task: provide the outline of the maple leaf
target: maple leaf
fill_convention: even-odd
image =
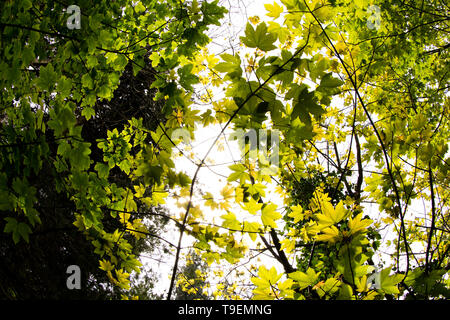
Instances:
[[[255,241],[257,236],[257,232],[260,230],[261,226],[259,223],[255,222],[250,222],[244,221],[243,224],[243,232],[248,232],[249,237],[254,241]]]
[[[111,263],[112,262],[103,259],[99,262],[100,266],[99,268],[102,270],[107,271],[112,271],[114,267]]]
[[[339,231],[335,226],[331,226],[322,230],[323,233],[316,236],[316,240],[319,241],[323,241],[328,242],[331,244],[336,242],[340,240],[342,237],[339,232]]]
[[[275,1],[273,5],[269,4],[265,4],[264,6],[268,12],[266,15],[275,19],[279,18],[279,17],[284,10],[283,7],[278,4]]]
[[[389,276],[390,270],[391,272],[391,267],[387,267],[389,268],[383,269],[380,273],[380,287],[382,291],[387,294],[399,294],[399,291],[397,285],[403,278],[403,275],[399,274],[396,274]]]
[[[292,212],[288,214],[288,216],[294,218],[294,223],[298,223],[299,221],[303,220],[304,215],[303,213],[303,209],[301,205],[298,205],[291,207]]]
[[[259,270],[258,271],[258,276],[260,277],[255,277],[251,278],[251,280],[257,287],[261,289],[264,288],[268,288],[272,285],[276,284],[279,280],[281,278],[282,274],[278,274],[275,267],[273,267],[269,270],[264,266],[260,266]]]
[[[276,211],[277,205],[273,204],[267,204],[262,210],[262,212],[261,219],[264,225],[273,228],[277,228],[276,222],[274,221],[279,219],[282,217],[281,214]]]
[[[352,235],[365,230],[366,228],[372,224],[372,220],[368,219],[365,219],[361,220],[362,216],[362,213],[361,213],[356,216],[356,217],[352,219],[352,218],[349,219],[348,226],[350,230],[350,234]]]
[[[344,208],[342,200],[340,201],[335,209],[330,202],[321,202],[321,214],[317,214],[318,221],[319,227],[324,228],[336,224],[342,220],[347,216],[349,212]]]
[[[317,273],[312,268],[308,268],[306,272],[306,273],[300,271],[296,271],[294,272],[289,274],[289,277],[298,283],[300,287],[299,289],[301,290],[309,286],[316,284],[318,279],[321,272]]]
[[[250,198],[249,201],[244,203],[244,205],[241,205],[242,208],[250,213],[254,215],[255,214],[262,208],[263,204],[261,203],[256,202],[253,198]]]

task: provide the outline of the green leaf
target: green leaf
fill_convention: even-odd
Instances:
[[[344,82],[339,79],[335,78],[333,78],[331,73],[329,73],[324,76],[323,76],[321,80],[320,87],[331,88],[335,88],[340,86],[344,84]]]
[[[189,176],[182,172],[181,172],[177,175],[178,179],[178,183],[181,187],[185,187],[189,185],[191,182],[191,178]]]
[[[25,0],[21,1],[22,8],[25,10],[23,11],[25,11],[29,10],[32,6],[32,4],[31,0]]]
[[[47,123],[49,127],[54,130],[55,136],[59,136],[66,130],[70,131],[73,130],[76,123],[76,118],[69,106],[65,106],[56,114],[54,110],[50,111],[51,120]]]
[[[75,188],[79,188],[81,190],[85,190],[87,187],[89,182],[89,178],[86,172],[85,171],[79,172],[81,171],[75,171],[72,176],[72,181],[73,185]]]
[[[321,298],[325,296],[326,299],[329,299],[334,293],[338,291],[341,283],[338,279],[334,278],[328,278],[321,286],[317,285],[316,291],[317,293]]]
[[[397,285],[403,278],[404,276],[400,274],[395,274],[391,276],[389,276],[390,270],[391,272],[391,267],[387,267],[389,268],[383,269],[380,273],[380,288],[384,293],[389,294],[399,294],[399,291]]]
[[[146,9],[144,5],[140,2],[139,1],[135,7],[136,14],[137,13],[139,14],[145,11]]]
[[[63,99],[69,96],[72,89],[72,84],[73,86],[72,80],[67,78],[64,76],[62,76],[58,82],[58,90],[59,94],[61,97]]]
[[[131,164],[129,160],[127,159],[123,159],[118,165],[118,166],[122,171],[128,175],[129,175],[131,167]]]
[[[52,64],[48,64],[47,66],[43,67],[40,68],[39,77],[37,81],[38,86],[43,90],[50,91],[52,90],[56,82],[57,78],[57,73],[55,72]]]
[[[193,65],[191,64],[187,64],[178,70],[178,72],[180,79],[179,81],[181,86],[182,86],[187,90],[188,90],[192,91],[193,89],[192,85],[198,82],[198,77],[192,73]]]
[[[106,84],[100,87],[97,92],[99,98],[106,99],[110,99],[112,96],[112,91],[108,84],[107,86]]]
[[[8,192],[0,189],[0,210],[5,211],[11,210],[13,207],[12,201],[10,196]]]
[[[343,283],[340,288],[339,293],[338,300],[351,300],[353,296],[353,290],[351,286],[345,283]]]
[[[76,123],[76,119],[74,114],[72,110],[68,107],[64,107],[60,112],[58,115],[58,120],[60,120],[63,126],[63,128],[71,129]]]
[[[276,34],[279,40],[279,42],[283,44],[287,40],[290,33],[288,29],[273,21],[269,21],[268,31],[274,34]]]
[[[28,224],[24,223],[19,223],[17,227],[17,231],[22,238],[28,243],[29,241],[29,235],[32,231]]]
[[[306,273],[300,271],[296,271],[294,272],[289,274],[289,277],[297,282],[299,286],[300,291],[301,290],[309,286],[311,286],[317,283],[319,276],[321,272],[317,273],[312,268],[308,268],[306,272]]]
[[[247,46],[251,48],[257,48],[263,51],[270,51],[276,49],[274,43],[278,37],[274,34],[269,32],[267,26],[264,22],[258,25],[255,30],[251,24],[252,23],[247,23],[245,31],[245,37],[240,38],[243,43]]]
[[[91,152],[90,147],[90,143],[83,142],[81,143],[77,143],[71,151],[70,154],[70,161],[72,166],[81,170],[85,170],[89,168],[90,166],[90,158],[89,156]]]
[[[220,56],[224,62],[221,62],[215,65],[214,69],[219,72],[222,73],[227,73],[226,77],[223,79],[225,80],[229,79],[232,80],[236,78],[240,78],[242,76],[241,59],[239,55],[237,54],[233,55],[227,54],[225,53]]]
[[[88,75],[87,73],[83,75],[81,79],[82,86],[91,90],[94,88],[94,83],[92,79],[89,74]]]
[[[294,101],[295,103],[293,111],[291,115],[292,119],[300,118],[306,125],[310,126],[311,122],[309,114],[313,114],[314,116],[318,117],[326,111],[317,103],[317,99],[315,96],[314,92],[309,92],[306,90],[302,90],[299,95]]]
[[[84,107],[82,111],[82,116],[83,116],[88,120],[96,114],[94,108],[90,107]]]
[[[228,182],[239,180],[242,185],[243,182],[244,184],[246,180],[250,180],[250,177],[248,173],[247,172],[247,168],[242,164],[234,164],[228,167],[230,168],[230,169],[234,171],[234,172],[230,174],[230,175],[227,179]]]
[[[151,165],[148,167],[147,176],[148,177],[150,178],[158,184],[160,184],[161,180],[161,176],[163,172],[163,168],[159,167],[161,166],[155,166]]]
[[[13,240],[16,245],[20,240],[22,237],[28,244],[29,240],[29,235],[32,231],[28,224],[22,222],[18,222],[15,218],[8,217],[4,219],[8,222],[5,226],[4,231],[6,233],[12,233]]]
[[[61,141],[58,146],[57,153],[57,154],[61,155],[65,157],[68,156],[68,155],[72,148],[70,144],[65,141]]]
[[[108,165],[99,162],[95,165],[95,169],[98,173],[99,178],[104,179],[106,179],[109,175],[109,170],[110,170]]]
[[[17,227],[17,223],[18,223],[16,219],[15,218],[7,217],[3,219],[7,221],[7,225],[6,223],[4,230],[5,233],[9,233],[14,232],[14,231]]]

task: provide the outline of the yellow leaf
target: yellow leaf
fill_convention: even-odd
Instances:
[[[211,78],[211,84],[215,87],[219,87],[223,82],[224,81],[220,78],[214,75]]]
[[[81,215],[77,214],[76,215],[76,221],[72,223],[78,228],[79,231],[84,231],[85,229],[84,220],[83,222],[83,217]]]
[[[240,230],[241,228],[241,224],[237,219],[234,213],[228,212],[228,213],[221,216],[222,219],[224,220],[222,224],[223,227],[235,230]]]
[[[294,290],[292,290],[292,286],[294,283],[295,282],[291,279],[288,279],[283,282],[278,283],[278,288],[280,291],[280,293],[284,294],[286,298],[293,299],[294,297]]]
[[[252,198],[251,197],[249,201],[244,203],[244,205],[241,205],[242,208],[250,213],[254,215],[255,214],[261,209],[263,204],[257,202]]]
[[[161,59],[161,58],[160,54],[156,51],[152,51],[154,52],[149,56],[149,58],[152,62],[152,67],[157,67]]]
[[[329,8],[331,7],[329,6],[321,6],[320,8],[316,10],[316,17],[323,22],[324,22],[332,18],[333,16],[333,10]]]
[[[100,269],[106,271],[112,271],[114,267],[109,261],[105,260],[101,260],[99,263],[100,265]]]
[[[333,294],[339,290],[340,282],[338,279],[334,278],[330,278],[325,281],[322,281],[312,288],[317,291],[317,294],[322,298],[325,296],[326,299],[329,299]]]
[[[281,250],[283,250],[287,253],[289,254],[290,253],[295,249],[295,240],[289,239],[284,239],[280,241],[281,245]]]
[[[317,214],[318,222],[320,227],[323,228],[336,224],[346,217],[348,215],[348,211],[344,208],[343,203],[341,200],[336,207],[337,208],[333,208],[332,204],[329,202],[322,202],[321,205],[321,214]]]
[[[292,212],[288,214],[288,216],[294,218],[294,223],[298,223],[299,221],[303,220],[304,215],[303,214],[303,209],[301,205],[298,205],[291,207]]]
[[[255,222],[250,222],[244,221],[243,223],[244,225],[243,230],[244,232],[248,232],[249,237],[254,241],[255,241],[257,236],[257,232],[259,231],[261,226],[259,223]]]
[[[362,9],[363,7],[364,9],[367,4],[367,1],[365,0],[354,0],[354,2],[355,6],[356,6]]]
[[[334,243],[338,241],[342,238],[340,234],[338,229],[334,226],[333,226],[323,229],[322,231],[323,233],[316,236],[316,240],[318,241],[322,241],[329,242],[330,244]]]
[[[130,229],[130,233],[137,239],[145,238],[148,232],[148,231],[144,224],[143,224],[141,219],[135,219],[128,229]]]
[[[190,217],[194,220],[198,219],[203,217],[203,213],[199,206],[192,205],[190,208]]]
[[[350,234],[352,235],[361,231],[363,231],[369,226],[372,224],[372,220],[368,219],[365,219],[361,220],[362,216],[362,213],[359,213],[354,219],[350,218],[349,221],[348,226],[350,230]]]
[[[136,186],[133,186],[135,191],[137,192],[133,195],[138,198],[144,197],[143,196],[143,195],[145,192],[145,188],[141,183],[139,186],[135,185]]]
[[[274,204],[269,204],[263,208],[262,211],[261,219],[264,225],[267,226],[274,228],[277,228],[276,222],[274,221],[279,219],[282,217],[281,214],[274,210],[278,207]]]
[[[244,189],[240,187],[236,187],[238,188],[235,188],[235,201],[238,203],[243,202],[244,194]]]
[[[250,280],[260,289],[267,288],[277,283],[281,277],[282,273],[278,274],[275,267],[273,267],[269,270],[264,266],[260,266],[259,270],[258,271],[258,276],[260,277],[255,277]]]
[[[118,269],[120,270],[115,270],[116,275],[118,284],[118,286],[122,288],[123,289],[128,290],[130,289],[129,278],[128,280],[129,274],[129,273],[124,272],[123,269]]]
[[[363,292],[368,291],[367,281],[367,277],[368,276],[364,275],[359,279],[356,279],[357,291],[362,293]]]
[[[119,215],[120,221],[122,224],[126,224],[128,221],[130,217],[130,214],[125,212],[120,212]]]
[[[312,289],[315,290],[319,289],[322,285],[324,285],[325,282],[323,281],[318,282]]]
[[[372,290],[368,292],[366,296],[366,297],[363,298],[363,300],[374,300],[375,298],[378,294],[378,292],[374,290]]]
[[[182,189],[181,187],[180,193],[180,197],[185,197],[190,195],[190,187],[183,187]]]
[[[274,3],[273,5],[269,4],[265,4],[264,6],[268,12],[266,15],[275,19],[277,19],[283,11],[283,7],[282,7],[275,2]]]
[[[303,227],[300,231],[300,236],[305,243],[309,242],[310,238],[308,234],[308,229],[305,227]]]
[[[213,195],[209,192],[205,192],[207,193],[204,196],[203,194],[203,199],[207,201],[205,201],[205,206],[207,206],[213,209],[217,209],[219,206],[214,200],[214,199]]]
[[[259,23],[260,19],[259,16],[256,15],[256,16],[249,17],[248,19],[251,23],[255,25]]]
[[[183,122],[183,112],[179,109],[177,109],[176,113],[174,110],[173,114],[175,117],[179,125],[180,125],[180,127]]]
[[[211,69],[219,62],[219,58],[215,57],[217,56],[213,54],[209,55],[206,56],[206,61],[210,69],[211,67]]]
[[[231,189],[227,184],[221,191],[221,195],[222,195],[224,200],[231,199],[233,196],[232,197],[233,191],[232,187]]]
[[[230,203],[228,202],[230,201],[223,201],[219,203],[219,208],[223,210],[229,210],[231,207]]]

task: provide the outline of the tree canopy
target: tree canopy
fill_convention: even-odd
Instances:
[[[60,271],[67,265],[76,264],[113,288],[101,291],[108,297],[154,297],[129,279],[132,273],[146,272],[139,253],[162,246],[171,272],[164,298],[281,299],[333,299],[356,300],[391,299],[444,299],[449,297],[449,168],[449,6],[443,1],[351,0],[282,0],[265,3],[266,16],[249,16],[236,45],[218,54],[211,49],[211,30],[219,27],[231,12],[224,2],[203,0],[78,1],[79,18],[64,1],[3,1],[0,28],[0,194],[1,260],[18,266],[17,259],[37,259],[21,270],[2,268],[1,295],[10,298],[22,298],[22,280],[35,276],[39,262]],[[201,188],[200,172],[210,171],[210,180],[218,182],[211,158],[222,138],[228,146],[236,137],[242,159],[232,162],[219,195]],[[204,126],[214,131],[204,155],[189,153],[188,141]],[[40,251],[51,241],[59,256],[71,257],[55,262]],[[195,170],[190,175],[175,165],[180,157],[189,161]],[[68,228],[56,244],[53,229]],[[88,253],[87,259],[81,260],[77,250]],[[176,202],[181,214],[169,204]],[[39,291],[40,279],[31,295]],[[44,241],[41,233],[51,234]]]

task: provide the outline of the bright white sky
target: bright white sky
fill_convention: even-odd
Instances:
[[[244,35],[244,29],[249,17],[258,15],[262,20],[266,12],[263,3],[270,3],[274,1],[240,0],[220,1],[229,11],[220,27],[213,27],[209,36],[213,39],[209,47],[210,52],[218,55],[226,51],[230,52],[232,48],[238,48],[240,36]],[[227,142],[223,136],[208,156],[207,167],[202,168],[199,172],[196,184],[197,192],[199,187],[203,192],[210,192],[220,199],[220,192],[226,184],[226,178],[230,172],[228,166],[240,160],[241,156],[236,141],[228,141],[230,130],[226,130]],[[186,154],[193,152],[198,163],[203,158],[222,129],[220,125],[198,128],[195,134],[195,138],[190,145],[190,149]],[[153,259],[142,257],[143,266],[151,266],[153,270],[158,270],[161,274],[160,282],[157,287],[159,293],[167,293],[174,259],[174,254],[171,259],[164,260],[163,263],[157,263]],[[182,156],[174,160],[177,171],[183,171],[192,178],[197,168],[191,161]],[[222,210],[213,212],[207,207],[203,207],[206,221],[221,224],[220,215],[227,213]],[[179,215],[185,212],[185,208],[179,208],[176,204],[176,199],[167,198],[166,205],[169,215]],[[163,236],[176,245],[179,236],[179,232],[174,232]],[[183,248],[192,245],[192,239],[184,235]],[[234,205],[231,211],[239,217],[240,206]],[[273,202],[280,202],[274,197],[269,197]],[[199,106],[202,112],[206,111],[205,106]],[[194,202],[195,206],[202,202]],[[181,252],[187,253],[188,249]]]

